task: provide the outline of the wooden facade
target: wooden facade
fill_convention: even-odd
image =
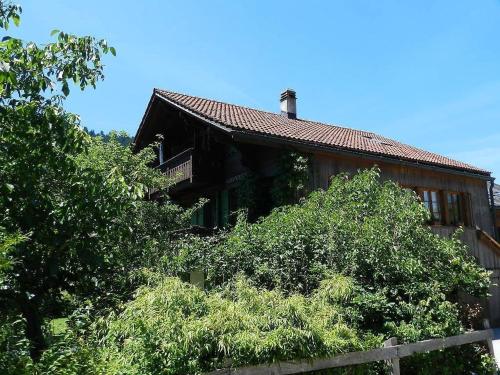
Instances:
[[[310,180],[310,189],[326,188],[332,176],[341,173],[355,174],[358,170],[377,166],[381,171],[381,179],[398,182],[402,187],[414,189],[423,199],[429,194],[429,206],[436,210],[437,219],[433,223],[433,230],[443,236],[450,236],[459,225],[465,227],[463,239],[469,246],[471,252],[483,266],[492,271],[493,282],[500,278],[500,246],[493,238],[497,235],[495,226],[500,227],[500,210],[496,211],[496,223],[488,191],[489,176],[450,168],[422,164],[387,157],[319,147],[246,133],[228,134],[213,123],[174,105],[158,100],[151,100],[140,128],[141,137],[135,141],[137,149],[156,141],[156,135],[162,135],[158,149],[159,153],[155,165],[169,175],[175,183],[169,190],[170,198],[187,207],[204,197],[210,201],[193,216],[192,224],[205,227],[224,227],[234,220],[232,213],[242,206],[241,190],[243,185],[250,180],[258,191],[256,195],[257,203],[251,215],[255,217],[268,213],[273,205],[270,192],[273,181],[280,172],[280,161],[284,154],[294,151],[307,155],[311,161]],[[492,297],[485,304],[492,324],[500,325],[500,288],[494,285],[491,291]],[[153,197],[161,194],[156,192]]]
[[[341,172],[354,173],[360,169],[370,168],[376,164],[380,169],[382,179],[398,182],[401,186],[411,188],[420,193],[425,190],[431,190],[439,192],[439,206],[444,218],[436,225],[451,225],[446,213],[448,205],[447,199],[447,193],[458,193],[462,197],[463,225],[470,227],[479,227],[491,235],[495,235],[487,186],[487,180],[470,175],[457,173],[453,171],[439,170],[422,166],[411,166],[398,163],[370,159],[370,157],[349,157],[332,155],[324,153],[314,154],[314,187],[327,188],[330,177]]]
[[[495,223],[497,231],[497,239],[500,235],[500,206],[496,206],[495,211]]]

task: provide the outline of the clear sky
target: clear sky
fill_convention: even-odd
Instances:
[[[22,24],[20,30],[10,30],[10,34],[39,42],[48,42],[51,29],[106,38],[117,50],[117,56],[106,58],[106,79],[96,90],[77,93],[74,89],[67,107],[82,116],[83,125],[96,130],[124,129],[131,134],[135,133],[154,87],[185,93],[278,112],[280,92],[289,86],[297,91],[299,117],[370,131],[491,170],[500,179],[500,0],[403,1],[397,0],[293,1],[249,0],[95,1],[15,0],[23,6]]]

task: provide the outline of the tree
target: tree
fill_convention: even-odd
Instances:
[[[37,358],[45,346],[42,324],[45,317],[55,310],[64,293],[86,289],[95,283],[100,270],[112,261],[101,244],[116,227],[114,219],[143,195],[144,185],[137,183],[126,184],[122,177],[111,172],[106,177],[78,164],[77,156],[87,151],[90,139],[79,126],[78,117],[65,111],[61,105],[69,94],[71,82],[82,89],[96,84],[103,76],[102,54],[116,51],[104,41],[89,36],[81,37],[54,30],[56,41],[42,46],[6,36],[0,42],[0,224],[8,234],[20,233],[27,239],[16,244],[9,250],[9,268],[2,277],[0,291],[2,310],[21,313],[26,322],[26,332],[32,346],[31,356]],[[19,26],[21,8],[0,0],[0,26],[6,30],[12,22]]]
[[[100,137],[105,141],[109,141],[112,137],[117,140],[120,144],[124,146],[128,146],[132,144],[134,140],[134,137],[128,135],[126,132],[122,131],[120,132],[112,131],[106,134],[102,131],[98,133],[97,134],[94,130],[90,130],[86,127],[83,127],[84,131],[92,137]]]

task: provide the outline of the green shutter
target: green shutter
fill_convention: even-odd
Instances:
[[[193,213],[191,217],[191,224],[194,225],[200,226],[204,226],[204,209],[203,207],[198,209],[194,212]]]

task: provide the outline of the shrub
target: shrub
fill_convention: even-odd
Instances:
[[[240,278],[231,286],[217,292],[206,293],[175,278],[167,278],[153,288],[142,288],[135,299],[126,305],[123,312],[105,320],[100,341],[103,345],[102,360],[107,364],[106,373],[115,374],[194,374],[229,365],[238,366],[302,358],[330,356],[344,352],[366,349],[380,344],[382,338],[369,335],[361,339],[355,329],[347,324],[339,303],[352,298],[352,280],[338,276],[323,283],[319,289],[309,297],[298,295],[284,296],[281,292],[257,289],[249,284],[247,280]]]
[[[313,295],[323,280],[333,274],[340,274],[353,279],[356,290],[352,298],[342,304],[347,322],[365,333],[381,334],[386,338],[394,336],[401,342],[410,342],[436,337],[448,336],[462,333],[466,329],[461,317],[462,307],[458,298],[459,292],[478,297],[485,297],[489,286],[489,273],[478,265],[459,238],[460,230],[451,238],[436,236],[426,224],[430,214],[413,191],[403,189],[393,182],[381,182],[377,168],[359,173],[351,178],[341,174],[333,178],[328,190],[314,192],[300,204],[280,207],[256,223],[248,223],[241,214],[234,228],[208,243],[198,240],[185,247],[180,257],[192,267],[205,269],[208,287],[215,288],[231,282],[235,275],[243,273],[257,285],[272,290],[281,290],[285,295],[301,294],[307,296]]]

